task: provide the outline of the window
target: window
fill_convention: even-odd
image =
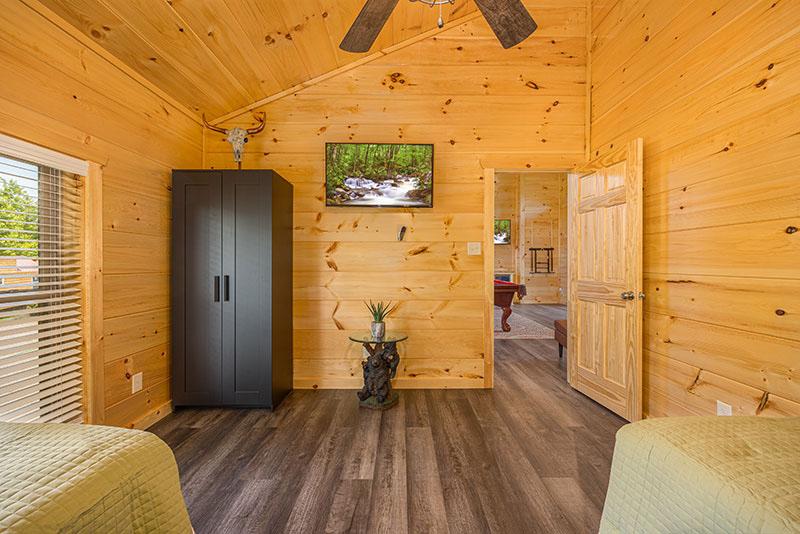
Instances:
[[[82,339],[82,176],[86,174],[86,163],[0,135],[0,421],[25,422],[70,422],[83,420]]]

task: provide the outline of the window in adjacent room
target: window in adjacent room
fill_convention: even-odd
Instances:
[[[10,138],[0,136],[0,422],[79,422],[83,420],[82,349],[82,191],[81,182],[87,171],[87,163]]]

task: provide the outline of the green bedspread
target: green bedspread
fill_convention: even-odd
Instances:
[[[769,533],[800,532],[800,418],[722,417],[678,417],[646,420],[625,426],[618,432],[609,487],[600,529],[600,533]]]
[[[180,488],[176,463],[169,447],[154,435],[146,432],[108,427],[65,424],[18,424],[0,423],[0,532],[17,533],[39,532],[134,533],[188,533],[192,531]]]

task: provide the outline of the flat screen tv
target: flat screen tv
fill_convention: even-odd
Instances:
[[[431,208],[433,199],[433,144],[330,143],[326,146],[326,206],[381,207],[402,207]]]
[[[495,219],[494,224],[494,244],[511,244],[511,221],[508,219]]]

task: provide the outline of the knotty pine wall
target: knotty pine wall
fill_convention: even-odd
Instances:
[[[591,47],[591,153],[598,156],[635,137],[644,138],[645,332],[644,342],[645,414],[654,416],[714,413],[717,398],[733,406],[735,414],[800,414],[800,233],[786,233],[790,227],[800,227],[800,31],[800,3],[793,0],[664,1],[602,1],[593,3]]]
[[[527,295],[522,302],[547,304],[566,303],[567,287],[567,173],[519,173],[520,193],[520,226],[521,246],[519,263],[523,282],[526,286]],[[528,250],[533,247],[553,247],[553,274],[531,274],[531,257],[533,253]],[[540,262],[544,259],[543,253],[539,252]]]
[[[520,204],[519,188],[520,184],[519,173],[496,173],[494,183],[494,219],[508,219],[510,223],[511,240],[510,244],[494,244],[494,273],[513,273],[512,281],[518,282],[520,273],[518,271],[520,225],[519,227]]]
[[[116,61],[34,1],[7,0],[0,11],[0,132],[102,165],[104,295],[103,304],[105,360],[105,424],[145,427],[169,408],[169,332],[170,170],[174,167],[200,167],[202,159],[202,132],[198,123],[118,65]],[[131,396],[130,374],[143,371],[144,390]]]
[[[522,303],[551,304],[566,303],[567,261],[567,173],[539,172],[498,172],[495,178],[495,219],[511,219],[512,241],[511,245],[495,245],[495,272],[514,272],[514,280],[526,285],[527,294]],[[531,247],[553,247],[553,274],[531,274]],[[539,252],[540,261],[544,259],[543,253]]]
[[[467,241],[482,242],[492,223],[484,227],[484,167],[566,169],[584,160],[586,13],[584,1],[535,1],[539,31],[519,47],[504,51],[483,20],[479,17],[256,109],[266,113],[268,128],[247,145],[244,167],[273,168],[295,184],[294,362],[296,388],[358,387],[362,382],[359,347],[348,341],[348,334],[368,328],[369,320],[361,299],[390,299],[401,302],[398,311],[387,321],[390,329],[407,331],[411,337],[400,346],[402,360],[396,383],[397,387],[481,387],[491,383],[485,371],[484,313],[492,311],[485,298],[483,256],[467,256]],[[435,143],[434,207],[428,210],[324,208],[324,144],[338,141]],[[219,134],[206,133],[206,163],[215,168],[232,167],[230,149]],[[224,125],[252,124],[252,115],[245,113]],[[399,225],[408,226],[405,242],[395,241]]]

